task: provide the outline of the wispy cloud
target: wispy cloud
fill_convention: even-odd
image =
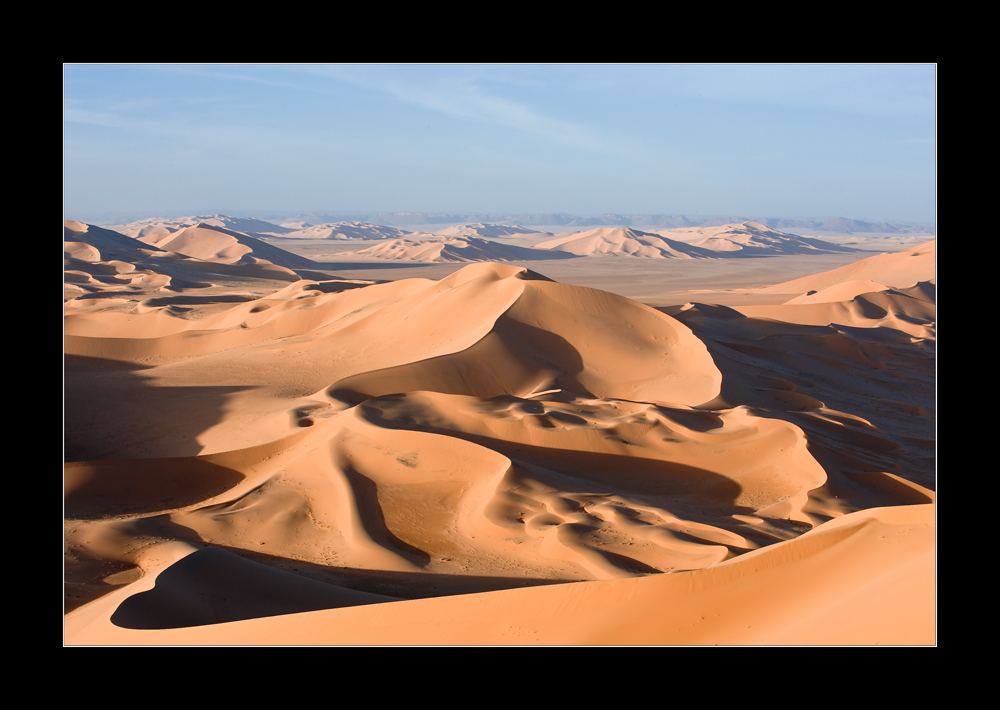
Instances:
[[[628,137],[597,129],[580,122],[551,116],[526,103],[492,93],[483,86],[490,80],[489,72],[472,66],[444,67],[394,67],[355,65],[287,67],[314,76],[346,83],[392,96],[399,101],[454,117],[509,128],[577,148],[635,159],[644,159],[644,152]]]

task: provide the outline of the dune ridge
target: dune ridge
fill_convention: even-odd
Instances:
[[[571,253],[579,256],[603,254],[649,258],[715,258],[719,256],[713,251],[674,240],[656,234],[643,232],[625,227],[597,228],[592,230],[561,235],[536,245],[536,249],[546,249]]]
[[[787,293],[799,296],[816,292],[849,282],[868,282],[889,287],[910,287],[919,282],[933,281],[936,276],[936,240],[896,252],[879,254],[833,270],[757,289],[760,293]]]
[[[726,257],[752,257],[799,254],[834,253],[844,253],[861,251],[854,248],[835,244],[824,240],[785,233],[756,222],[748,222],[728,224],[718,226],[681,228],[656,231],[662,236],[714,251],[726,253]]]
[[[934,640],[933,505],[865,510],[825,524],[803,536],[711,568],[670,575],[602,581],[339,608],[227,622],[154,631],[107,624],[105,616],[118,599],[108,598],[68,621],[72,637],[82,644],[179,645],[482,645],[484,638],[497,645],[926,645]],[[150,575],[143,587],[155,584],[158,578]]]
[[[425,240],[397,239],[351,253],[352,256],[396,260],[418,261],[444,263],[537,260],[572,258],[570,254],[555,253],[540,249],[504,244],[474,236],[450,236],[442,238],[432,238]]]
[[[273,235],[289,239],[346,240],[358,239],[365,240],[381,240],[405,238],[410,234],[397,228],[371,224],[357,221],[342,221],[334,223],[326,223],[318,225],[308,225],[302,223],[295,224],[300,228],[280,234]]]

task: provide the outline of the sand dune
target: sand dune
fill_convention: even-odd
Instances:
[[[474,224],[456,225],[435,232],[436,235],[450,237],[469,237],[492,238],[516,235],[533,235],[546,233],[516,225],[491,224],[475,223]]]
[[[525,268],[495,263],[473,263],[440,280],[408,279],[376,284],[325,278],[263,279],[237,247],[253,245],[226,231],[195,228],[175,246],[201,250],[196,258],[67,222],[67,290],[65,328],[66,643],[71,645],[270,644],[934,644],[934,293],[931,284],[866,291],[845,300],[789,304],[764,317],[704,303],[658,310],[600,290],[561,284]],[[106,298],[100,281],[142,271],[170,276],[169,283]],[[227,270],[202,288],[177,286],[181,268]],[[836,311],[837,319],[790,317],[797,309]]]
[[[473,236],[431,238],[424,241],[408,239],[398,239],[353,252],[354,257],[442,263],[539,260],[572,258],[572,255],[499,243],[494,241]]]
[[[603,254],[661,259],[666,258],[715,258],[719,255],[706,249],[663,237],[659,235],[639,231],[624,227],[600,228],[587,231],[560,235],[553,239],[537,244],[535,248],[566,252],[580,256]]]
[[[141,612],[155,610],[158,618],[179,594],[189,593],[201,579],[163,579],[180,564],[152,571],[130,598],[120,591],[67,619],[67,635],[79,644],[162,645],[346,645],[438,644],[461,645],[714,645],[926,645],[935,639],[934,520],[933,505],[861,511],[828,523],[796,539],[771,546],[716,567],[684,573],[379,604],[349,608],[330,602],[326,610],[267,616],[202,625],[190,623],[191,617],[201,620],[218,611],[184,610],[185,625],[151,631]],[[209,551],[192,549],[182,561]]]
[[[405,238],[410,233],[391,227],[364,223],[356,221],[350,222],[341,222],[316,225],[307,225],[301,223],[301,227],[277,236],[292,239],[344,240],[358,239],[367,240],[379,240]]]
[[[778,231],[758,223],[749,221],[741,224],[731,224],[709,227],[682,228],[656,231],[663,237],[680,241],[717,252],[725,252],[727,257],[752,257],[799,254],[834,253],[860,251],[851,247],[843,246],[815,238],[803,237]]]
[[[237,231],[247,234],[282,235],[290,231],[290,228],[257,219],[217,215],[193,216],[169,219],[152,218],[121,225],[110,225],[108,229],[136,238],[158,234],[166,234],[201,225]]]
[[[141,242],[201,260],[229,264],[240,263],[249,264],[266,262],[289,268],[308,268],[316,265],[309,260],[287,252],[246,234],[201,223],[197,226],[187,227],[178,231],[165,234],[159,233],[150,234],[139,238]]]
[[[932,241],[898,252],[879,254],[828,272],[817,274],[759,289],[763,293],[785,293],[809,296],[846,282],[866,282],[889,287],[912,287],[918,282],[930,282],[936,279],[936,241]]]

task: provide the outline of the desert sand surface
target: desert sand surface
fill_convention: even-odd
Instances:
[[[312,225],[288,223],[281,226],[295,229],[276,236],[287,239],[338,240],[353,240],[357,239],[366,240],[396,239],[406,237],[410,233],[391,227],[376,225],[354,221]]]
[[[351,258],[376,259],[442,263],[461,263],[499,261],[568,259],[574,256],[560,251],[517,246],[475,236],[429,236],[424,239],[401,238],[345,253]],[[336,258],[345,254],[332,253],[331,257]]]
[[[67,220],[64,239],[64,392],[65,644],[70,645],[932,645],[936,643],[935,274],[933,247],[875,256],[861,252],[719,260],[585,256],[555,260],[402,265],[322,257],[329,243],[260,240],[226,226],[201,223],[133,236]],[[661,296],[644,301],[602,287],[633,281],[648,273],[647,289]],[[682,295],[730,293],[737,305]],[[518,232],[510,238],[540,241],[552,236]]]
[[[664,238],[676,240],[715,251],[724,252],[727,257],[750,257],[855,251],[855,248],[815,238],[803,237],[773,229],[758,223],[748,221],[740,224],[730,224],[712,227],[684,228],[657,231]]]
[[[716,258],[723,256],[710,250],[673,240],[654,234],[623,227],[609,228],[605,227],[586,231],[558,235],[554,238],[537,244],[535,248],[566,252],[580,256],[588,256],[602,254],[661,259],[697,259]]]

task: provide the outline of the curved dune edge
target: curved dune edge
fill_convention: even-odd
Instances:
[[[153,588],[155,573],[65,617],[66,645],[772,645],[931,645],[935,643],[935,507],[927,505],[869,509],[837,518],[797,538],[752,552],[711,568],[675,574],[569,584],[334,609],[187,628],[149,631],[118,628],[109,619],[119,604],[129,596]],[[162,570],[194,551],[193,547],[172,543],[163,552]]]
[[[808,292],[819,292],[845,282],[870,280],[883,285],[895,288],[910,287],[919,282],[934,280],[936,275],[936,240],[898,252],[882,253],[832,270],[753,290],[759,293],[793,294],[799,296]]]
[[[824,291],[816,293],[822,300],[809,301],[804,297],[781,305],[763,306],[739,306],[733,309],[751,318],[763,318],[804,325],[830,325],[834,324],[865,328],[891,328],[919,338],[933,337],[936,320],[936,307],[933,300],[928,301],[922,292],[923,288],[932,285],[927,282],[918,282],[914,287],[898,290],[885,287],[847,297],[842,301],[825,300],[821,295]],[[849,286],[860,282],[847,282],[848,289],[843,292],[845,296],[854,291]],[[825,291],[832,291],[837,287],[830,287]]]

